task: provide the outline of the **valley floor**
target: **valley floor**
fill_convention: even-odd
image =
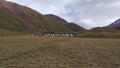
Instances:
[[[54,37],[42,37],[32,36],[34,37],[26,36],[10,36],[12,37],[7,36],[5,37],[0,37],[0,68],[120,68],[120,39],[108,39],[86,38],[72,38]]]

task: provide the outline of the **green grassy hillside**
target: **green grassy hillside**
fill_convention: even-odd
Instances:
[[[0,29],[0,36],[20,36],[24,35],[24,37],[26,33],[16,32],[11,31],[2,29]]]
[[[86,30],[82,27],[74,23],[68,23],[64,25],[73,31],[73,32],[78,33],[80,33]]]
[[[19,5],[14,3],[3,1],[5,2],[0,2],[0,26],[1,29],[5,29],[10,31],[19,32],[25,32],[40,33],[45,33],[49,32],[56,33],[70,33],[71,31],[70,29],[58,23],[58,22],[48,18],[48,17],[45,16],[41,14],[36,11],[24,6]]]
[[[94,28],[90,30],[87,30],[77,35],[77,37],[80,37],[89,38],[87,37],[92,38],[120,38],[120,30],[112,28],[104,27],[96,27],[98,28]]]
[[[71,22],[71,23],[66,21],[66,20],[60,17],[53,14],[48,14],[44,16],[48,17],[53,20],[56,21],[64,26],[65,26],[70,29],[73,33],[77,33],[82,32],[86,29],[81,26]]]

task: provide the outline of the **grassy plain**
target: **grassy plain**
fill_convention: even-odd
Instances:
[[[0,39],[0,68],[120,68],[120,39],[111,39],[99,38],[101,39],[93,38],[72,38],[54,37],[46,37],[32,36],[34,37],[28,36],[1,36]]]

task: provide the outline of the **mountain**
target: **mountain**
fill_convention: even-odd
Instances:
[[[16,32],[26,32],[30,33],[28,32],[33,33],[71,33],[72,31],[70,29],[54,20],[53,20],[49,18],[34,10],[24,6],[22,6],[18,4],[2,0],[0,0],[0,29],[3,29]]]
[[[113,28],[109,27],[97,27],[90,30],[87,30],[83,32],[80,34],[79,33],[77,37],[81,37],[92,38],[120,38],[120,30],[118,29]]]
[[[116,28],[119,28],[120,26],[120,19],[117,20],[111,24],[106,27]]]
[[[62,18],[61,18],[58,16],[51,14],[46,14],[45,16],[49,17],[49,18],[53,19],[59,23],[62,24],[67,24],[68,22]]]
[[[116,32],[120,32],[118,29],[116,29],[109,27],[97,27],[92,29],[89,31],[94,32],[110,32],[111,33]]]
[[[62,18],[58,16],[51,14],[46,14],[48,15],[44,15],[52,19],[65,26],[74,32],[81,32],[85,30],[84,28],[74,23],[70,23],[65,20]]]
[[[82,32],[86,30],[86,29],[76,24],[71,22],[72,23],[69,23],[65,24],[65,26],[72,30],[74,32]]]

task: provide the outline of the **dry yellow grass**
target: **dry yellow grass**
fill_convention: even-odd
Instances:
[[[82,38],[71,38],[53,37],[41,37],[33,36],[35,37],[16,36],[12,36],[10,37],[0,37],[0,68],[120,68],[120,39],[104,39]]]

